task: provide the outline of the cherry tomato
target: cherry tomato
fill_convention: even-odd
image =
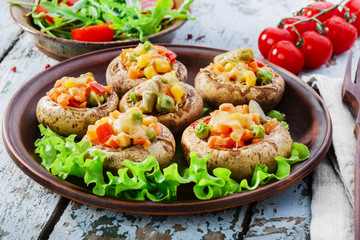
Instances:
[[[350,18],[354,17],[355,14],[359,12],[360,12],[360,0],[349,0],[345,5],[349,10],[350,14]],[[357,14],[356,17],[355,21],[351,23],[352,25],[356,27],[358,32],[360,32],[360,14]],[[344,8],[341,13],[343,15],[345,12]]]
[[[82,28],[78,28],[74,29],[71,30],[72,38],[74,40],[80,41],[95,42],[102,42],[111,41],[113,37],[114,33],[114,30],[109,28],[109,26],[113,23],[103,23],[105,24],[101,24]]]
[[[293,42],[294,42],[294,39],[290,32],[284,29],[274,27],[270,27],[265,29],[261,32],[261,33],[258,39],[258,46],[260,51],[264,58],[267,58],[269,54],[271,47],[279,41],[283,40],[287,40]]]
[[[307,31],[301,36],[304,40],[302,48],[300,49],[303,54],[305,58],[305,66],[313,68],[315,68],[319,67],[324,64],[329,60],[332,55],[333,49],[332,42],[326,37],[314,31]]]
[[[301,20],[308,19],[308,17],[304,16],[294,16],[294,18],[286,19],[284,22],[284,29],[285,29],[290,32],[295,40],[296,41],[298,40],[298,36],[294,29],[290,26],[289,25]],[[311,31],[312,30],[316,31],[316,22],[312,20],[313,21],[303,22],[295,25],[295,27],[298,31],[301,34],[307,31]]]
[[[309,18],[321,12],[319,11],[321,10],[316,10],[319,9],[324,10],[330,8],[334,6],[334,4],[329,2],[315,2],[308,5],[307,6],[307,7],[312,8],[317,8],[315,9],[305,9],[302,14],[302,15],[307,17]],[[339,16],[340,16],[340,11],[336,8],[329,12],[318,17],[316,18],[319,20],[322,22],[323,22],[334,15]]]
[[[286,40],[282,40],[275,44],[271,49],[269,53],[268,59],[270,62],[275,64],[295,74],[299,73],[303,67],[304,65],[304,56],[302,52],[296,47],[294,43]]]
[[[36,7],[36,13],[39,14],[42,12],[46,13],[45,14],[45,19],[52,24],[54,24],[54,22],[53,17],[52,17],[46,14],[50,12],[46,9],[45,8],[45,7],[39,4]]]
[[[355,42],[357,38],[358,33],[356,28],[348,22],[342,18],[337,16],[333,16],[324,22],[325,28],[327,28],[327,35],[326,35],[331,41],[333,45],[333,53],[338,54],[346,51],[352,47],[352,46]]]

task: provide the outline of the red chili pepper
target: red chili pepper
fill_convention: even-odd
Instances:
[[[106,122],[97,127],[96,130],[97,137],[100,144],[105,144],[107,141],[111,136],[114,132],[110,124]]]
[[[99,94],[100,96],[104,94],[106,91],[102,85],[96,82],[90,82],[90,88]]]
[[[51,11],[46,10],[45,7],[44,7],[39,4],[36,6],[36,10],[37,14],[39,14],[43,12],[45,13],[45,19],[52,24],[54,24],[54,20],[53,17],[52,17],[46,14],[50,12]]]
[[[15,65],[14,67],[11,68],[11,71],[16,72],[17,69]]]
[[[45,66],[45,70],[46,69],[50,68],[50,64],[48,64]]]
[[[95,42],[107,42],[112,40],[114,34],[114,30],[109,28],[110,27],[108,26],[112,24],[111,22],[107,23],[81,28],[76,28],[71,30],[72,38],[74,40],[80,41]]]
[[[207,118],[203,121],[206,125],[207,124],[210,122],[211,118],[211,117]]]

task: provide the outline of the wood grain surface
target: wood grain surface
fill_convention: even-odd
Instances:
[[[309,239],[309,224],[311,217],[309,204],[311,176],[272,197],[266,198],[253,204],[218,212],[192,215],[166,217],[126,214],[103,210],[67,201],[42,187],[27,177],[10,159],[1,141],[0,150],[0,192],[0,239],[65,239],[69,238],[76,239],[161,239],[221,239]],[[265,27],[275,26],[281,18],[289,15],[312,1],[308,0],[291,1],[287,0],[259,0],[255,1],[237,0],[196,0],[191,7],[193,15],[198,19],[186,23],[173,34],[157,41],[231,49],[246,46],[253,48],[256,55],[260,56],[257,47],[257,37]],[[9,5],[6,0],[0,0],[0,28],[2,32],[0,40],[0,112],[2,116],[10,99],[22,84],[43,70],[47,64],[53,65],[57,62],[38,51],[28,34],[24,34],[12,20],[9,14]],[[304,69],[299,75],[314,73],[322,74],[332,77],[343,77],[347,55],[346,53],[334,57],[325,65],[317,69]],[[360,48],[358,40],[353,48],[358,53]],[[12,67],[16,67],[16,72],[11,71]]]

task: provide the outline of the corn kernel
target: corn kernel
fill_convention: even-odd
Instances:
[[[142,112],[139,108],[135,107],[133,107],[126,110],[127,113],[136,112],[142,113]]]
[[[254,72],[250,71],[247,71],[246,75],[245,73],[245,80],[247,87],[251,87],[256,85],[256,74],[255,76]]]
[[[140,55],[138,58],[137,63],[140,69],[145,67],[150,64],[150,60],[151,60],[150,56],[147,54],[142,54],[144,55]]]
[[[179,84],[174,84],[170,89],[171,92],[174,97],[176,102],[179,103],[180,103],[184,94],[184,90],[182,88]]]
[[[154,64],[155,62],[155,67],[156,71],[160,73],[164,73],[170,71],[171,69],[170,63],[166,60],[165,59],[157,58],[156,60],[155,58]]]
[[[107,121],[109,117],[104,117],[102,118],[96,122],[96,125],[100,125],[106,122],[107,122]]]
[[[225,66],[225,71],[229,72],[230,71],[233,69],[234,65],[233,63],[227,63]]]
[[[153,65],[151,65],[147,67],[144,70],[144,74],[147,79],[151,79],[153,77],[158,75],[158,74]]]
[[[108,115],[111,117],[117,119],[119,117],[120,113],[118,110],[116,110],[112,112]]]

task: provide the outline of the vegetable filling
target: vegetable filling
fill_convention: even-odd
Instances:
[[[112,89],[111,85],[107,86],[103,86],[95,81],[94,77],[92,73],[81,74],[78,78],[72,77],[64,77],[59,80],[57,80],[54,86],[47,94],[51,100],[57,103],[63,107],[69,106],[79,108],[93,107],[97,107],[105,103]]]
[[[194,134],[199,138],[206,141],[209,148],[221,148],[236,149],[251,144],[257,143],[263,141],[266,135],[268,135],[280,122],[275,118],[271,119],[266,117],[261,108],[255,101],[252,101],[247,105],[232,106],[234,105],[227,103],[220,105],[219,110],[216,110],[211,113],[209,118],[207,118],[202,122],[192,125],[194,129]]]
[[[124,114],[117,111],[112,112],[109,116],[96,121],[95,125],[88,125],[87,138],[94,144],[112,148],[126,148],[135,145],[143,145],[146,150],[161,132],[161,126],[157,122],[156,117],[142,115],[140,109],[136,108],[130,108]]]

